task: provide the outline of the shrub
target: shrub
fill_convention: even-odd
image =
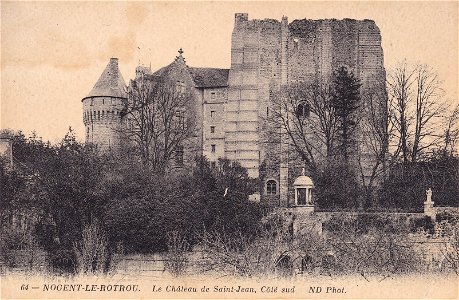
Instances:
[[[417,232],[420,230],[422,230],[430,234],[434,234],[435,224],[429,216],[423,216],[425,217],[411,219],[411,225],[410,225],[412,234],[413,233]]]
[[[164,259],[165,263],[165,268],[175,277],[177,277],[184,274],[186,270],[188,260],[187,257],[187,252],[189,249],[189,245],[184,234],[177,230],[167,233],[167,243],[168,251],[163,254]]]
[[[107,271],[110,263],[109,259],[108,246],[106,236],[99,224],[98,220],[93,220],[89,225],[84,226],[81,241],[74,244],[76,271],[79,274],[99,274]]]

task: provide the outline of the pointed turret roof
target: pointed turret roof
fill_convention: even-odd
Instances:
[[[122,76],[118,66],[118,58],[111,58],[108,64],[91,91],[85,98],[102,96],[109,97],[128,98],[125,90],[126,86],[125,82]]]

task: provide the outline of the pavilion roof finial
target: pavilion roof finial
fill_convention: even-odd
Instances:
[[[303,176],[305,176],[305,169],[303,166],[301,174]]]

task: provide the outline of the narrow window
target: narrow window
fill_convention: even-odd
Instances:
[[[211,111],[210,113],[212,118],[213,117],[215,116],[215,111]]]
[[[266,194],[269,195],[276,195],[277,193],[277,182],[274,180],[268,180],[266,184]]]
[[[298,38],[294,38],[293,41],[294,42],[293,49],[297,51],[298,50],[298,46],[299,42]]]
[[[216,93],[215,92],[211,92],[211,98],[212,100],[216,98]]]
[[[175,161],[177,165],[183,165],[183,159],[184,153],[183,146],[177,146],[175,153]]]
[[[180,129],[181,128],[184,129],[185,127],[185,115],[183,111],[178,111],[177,110],[176,115],[178,121],[178,125]]]
[[[214,153],[216,152],[216,146],[217,145],[213,144],[211,146],[211,152]]]
[[[210,126],[210,131],[211,133],[215,133],[215,126]]]

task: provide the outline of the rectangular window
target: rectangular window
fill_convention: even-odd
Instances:
[[[176,84],[176,92],[180,94],[184,94],[186,90],[185,83],[182,81],[177,81]]]
[[[215,115],[215,111],[211,111],[210,113],[211,117],[214,117]]]
[[[183,146],[177,146],[175,153],[175,161],[177,165],[183,165],[183,159],[184,153]]]
[[[178,128],[184,129],[185,127],[185,112],[180,110],[176,112],[177,122]]]
[[[216,152],[216,146],[217,145],[213,144],[211,146],[211,152],[214,153]]]
[[[215,126],[210,126],[210,131],[211,133],[215,133]]]
[[[215,99],[216,97],[216,93],[215,92],[211,92],[211,99]]]

